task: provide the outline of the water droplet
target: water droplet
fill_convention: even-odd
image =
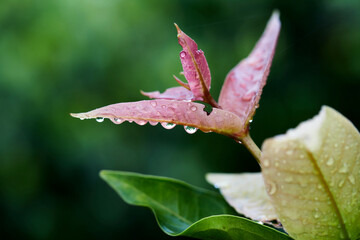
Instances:
[[[185,131],[190,134],[194,134],[198,129],[194,127],[188,126],[184,126]]]
[[[135,124],[136,123],[141,126],[146,124],[148,122],[144,120],[135,120]]]
[[[265,159],[263,162],[264,167],[269,167],[270,165],[270,163],[268,159]]]
[[[338,185],[338,187],[342,187],[344,185],[345,181],[343,180],[341,180]]]
[[[183,59],[186,57],[186,53],[183,51],[181,51],[180,54],[180,58]]]
[[[270,195],[274,195],[276,193],[277,189],[276,184],[273,182],[269,181],[268,184],[268,188],[269,186],[268,192]]]
[[[318,184],[317,187],[318,189],[322,189],[323,188],[321,184]]]
[[[176,125],[177,124],[164,122],[160,124],[164,127],[164,128],[169,130],[170,129],[174,128]]]
[[[203,54],[203,51],[200,49],[195,52],[198,54]]]
[[[308,185],[306,181],[306,180],[302,181],[300,183],[301,188],[302,187],[307,187]]]
[[[250,118],[249,123],[252,123],[253,121],[253,119],[251,119]]]
[[[334,161],[334,159],[333,158],[329,158],[327,162],[325,163],[329,166],[333,165]]]
[[[343,165],[339,170],[340,173],[347,173],[349,169],[348,170],[348,166],[345,162]]]
[[[149,124],[153,126],[155,126],[159,123],[157,122],[149,121]]]
[[[120,118],[115,118],[113,119],[116,124],[120,124],[124,122],[124,120]]]
[[[285,182],[290,183],[293,181],[293,177],[291,176],[285,178]]]
[[[315,219],[317,219],[321,216],[320,215],[319,213],[315,213],[314,216]]]
[[[157,103],[154,101],[152,101],[151,104],[154,108],[155,107],[157,106]]]
[[[195,112],[197,109],[197,107],[195,106],[191,106],[190,110],[191,108],[191,111]]]
[[[349,175],[348,178],[351,184],[355,184],[355,179],[353,175]]]
[[[80,120],[84,120],[86,118],[82,117],[81,116]]]
[[[102,117],[98,117],[97,116],[96,121],[100,123],[104,121],[104,118]]]

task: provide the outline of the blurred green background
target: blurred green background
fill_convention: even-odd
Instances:
[[[194,39],[205,53],[212,73],[212,95],[217,98],[226,73],[249,53],[262,32],[273,10],[278,8],[281,12],[282,28],[278,46],[269,78],[251,128],[252,137],[260,146],[264,139],[281,133],[316,114],[324,104],[334,107],[359,127],[360,79],[360,0],[303,1],[276,0],[230,1],[157,0],[153,1],[123,0],[59,0],[39,1],[0,0],[0,106],[2,111],[0,121],[0,239],[172,239],[160,231],[151,212],[146,209],[128,206],[97,176],[101,169],[131,171],[177,178],[195,185],[211,189],[204,179],[206,172],[230,172],[259,171],[259,167],[244,147],[223,136],[199,132],[190,136],[179,126],[167,131],[160,126],[141,126],[127,123],[117,126],[110,122],[80,121],[69,116],[69,112],[82,112],[113,103],[145,99],[138,91],[164,90],[177,84],[171,76],[182,71],[178,55],[181,49],[177,42],[174,21]]]

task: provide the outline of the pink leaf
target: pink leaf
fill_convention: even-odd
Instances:
[[[227,76],[219,98],[219,105],[224,109],[232,112],[238,115],[242,120],[242,125],[246,127],[253,116],[257,107],[262,91],[267,79],[274,54],[281,25],[278,12],[274,12],[271,17],[262,36],[249,56],[238,64],[235,68],[231,70]]]
[[[178,33],[178,40],[183,49],[180,53],[180,58],[183,68],[185,76],[189,84],[191,90],[197,99],[206,99],[211,85],[211,77],[209,68],[203,51],[198,49],[196,42],[179,29],[179,28],[175,23]]]
[[[189,84],[183,82],[178,78],[174,75],[173,74],[174,79],[183,87],[190,91],[191,91],[190,88]]]
[[[182,100],[186,100],[190,101],[191,100],[195,100],[195,98],[192,92],[188,90],[183,87],[174,87],[172,88],[167,88],[165,92],[161,93],[159,91],[149,92],[145,92],[141,91],[141,92],[143,95],[153,99],[167,99]]]
[[[183,101],[169,100],[149,100],[144,101],[113,104],[84,113],[70,114],[74,117],[82,119],[98,118],[101,122],[103,118],[108,118],[115,123],[119,124],[126,120],[131,122],[134,121],[140,125],[143,125],[149,122],[154,126],[157,122],[177,124],[197,128],[205,132],[214,132],[229,136],[236,136],[242,133],[243,127],[240,118],[230,112],[214,108],[210,114],[204,111],[204,105],[197,103],[192,103]]]

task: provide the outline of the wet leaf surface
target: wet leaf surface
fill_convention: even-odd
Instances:
[[[278,12],[274,12],[266,27],[265,31],[256,45],[248,57],[240,62],[237,66],[231,70],[227,76],[219,97],[219,105],[224,109],[236,113],[242,120],[242,124],[246,127],[253,116],[258,105],[262,91],[267,79],[274,54],[281,25]]]
[[[262,169],[267,191],[286,231],[296,239],[351,239],[355,240],[360,238],[360,136],[358,131],[350,121],[333,109],[328,107],[323,107],[319,115],[312,119],[299,125],[296,129],[290,130],[285,134],[266,140],[262,148],[263,154],[261,159]]]

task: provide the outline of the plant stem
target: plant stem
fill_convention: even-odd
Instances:
[[[256,160],[261,167],[260,157],[261,159],[261,151],[257,145],[254,142],[248,132],[245,136],[238,139],[249,151],[253,156]]]

